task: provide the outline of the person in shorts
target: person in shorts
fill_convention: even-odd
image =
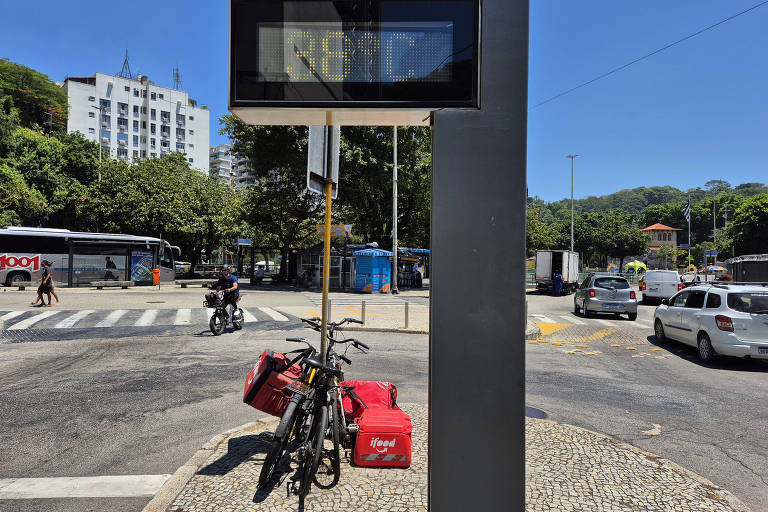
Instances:
[[[221,270],[221,276],[218,281],[216,289],[217,291],[224,290],[224,297],[225,309],[227,305],[232,305],[232,312],[237,308],[237,301],[239,297],[239,285],[238,278],[234,275],[232,275],[231,270],[229,266],[224,266]]]
[[[46,260],[42,260],[42,270],[40,284],[37,291],[38,295],[36,299],[31,305],[41,307],[44,306],[51,307],[51,294],[53,287],[52,283],[53,283],[51,268],[51,263]],[[48,297],[48,304],[46,304],[43,295],[45,293]]]

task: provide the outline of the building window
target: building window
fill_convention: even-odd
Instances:
[[[128,104],[124,103],[118,103],[118,106],[119,114],[123,115],[127,115],[128,108]]]
[[[185,147],[183,143],[177,143],[176,146],[177,151],[184,151]]]
[[[133,150],[133,157],[134,159],[138,159],[139,157],[139,151],[137,150]]]
[[[147,140],[147,139],[146,135],[142,135],[141,138],[141,142],[142,144],[146,144]]]
[[[161,125],[161,135],[164,137],[170,137],[170,130],[168,126]]]
[[[141,92],[141,96],[142,98],[146,98],[147,91],[144,89],[142,89]]]
[[[109,111],[111,110],[111,101],[106,99],[100,99],[100,106],[101,108],[106,110]]]
[[[189,119],[191,121],[195,120],[194,119],[194,116],[191,116],[190,114]]]
[[[194,144],[191,143],[188,145],[190,149],[194,149]]]
[[[145,150],[141,150],[141,158],[146,158],[147,156],[147,154]]]
[[[165,123],[169,123],[170,121],[170,112],[166,111],[161,111],[161,121]]]
[[[150,126],[150,133],[154,135],[155,133],[156,135],[156,124],[154,123],[153,122]]]
[[[95,97],[93,96],[89,96],[88,101],[93,102],[95,102]]]
[[[159,99],[162,99],[160,100],[164,99],[164,94],[160,93],[159,95]]]
[[[161,147],[164,148],[169,148],[169,141],[161,141]]]
[[[130,92],[130,86],[125,86],[124,88],[125,92]]]
[[[157,154],[153,152],[152,154],[151,152],[151,157],[152,159],[156,159],[157,158]]]
[[[150,145],[153,150],[156,146],[156,140],[155,138],[151,138],[150,141]]]
[[[138,117],[139,115],[139,107],[138,105],[134,105],[133,108],[133,113],[135,117]]]
[[[147,108],[144,106],[142,106],[141,109],[141,113],[144,115],[148,114],[147,113]]]
[[[189,133],[191,136],[194,135],[194,130],[191,129],[190,128]]]
[[[151,112],[151,120],[156,120],[156,109],[152,108],[150,112]]]
[[[95,118],[95,112],[89,112],[89,117],[91,118]]]
[[[193,163],[193,158],[189,158],[189,163]]]
[[[89,130],[89,134],[95,134],[95,130],[96,129],[92,128],[87,129]]]
[[[133,122],[133,130],[134,132],[138,132],[139,130],[139,121],[135,120]]]
[[[133,145],[134,147],[138,147],[139,143],[139,136],[135,135],[133,137]]]
[[[181,140],[184,140],[185,136],[185,129],[181,128],[177,128],[176,131],[176,137]]]
[[[104,139],[110,139],[111,137],[111,133],[110,131],[106,129],[102,129],[100,133],[101,133],[101,137]]]
[[[107,125],[111,124],[111,117],[108,115],[102,114],[100,118],[102,123],[107,123]]]
[[[139,97],[139,93],[138,89],[134,88],[133,91],[133,96],[135,97]]]
[[[152,100],[156,100],[156,93],[154,92],[153,91],[150,95],[150,99]]]
[[[128,150],[123,148],[118,148],[117,151],[117,156],[120,157],[127,157],[128,155]]]

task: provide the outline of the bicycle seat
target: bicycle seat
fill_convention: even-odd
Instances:
[[[341,378],[343,374],[341,370],[330,366],[324,366],[319,358],[315,357],[304,358],[303,363],[309,367],[317,369],[336,377]]]

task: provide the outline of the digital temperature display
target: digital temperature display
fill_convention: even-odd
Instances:
[[[329,108],[411,108],[478,107],[479,0],[230,0],[230,107]]]
[[[451,22],[435,22],[426,24],[412,25],[385,23],[377,30],[338,30],[319,23],[298,24],[278,27],[263,25],[259,27],[259,62],[260,72],[265,80],[287,80],[291,82],[334,82],[387,83],[407,81],[450,82],[453,50],[453,27]]]

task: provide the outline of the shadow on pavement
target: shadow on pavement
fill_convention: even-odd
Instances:
[[[272,434],[268,432],[263,432],[257,435],[247,435],[233,438],[228,441],[227,453],[217,460],[200,469],[196,474],[213,476],[218,475],[225,475],[242,463],[250,459],[252,455],[259,453],[266,453],[271,442]]]
[[[698,357],[696,348],[677,341],[667,340],[663,342],[659,342],[655,336],[651,335],[646,338],[649,344],[666,350],[670,353],[678,357],[689,361],[702,367],[716,370],[750,372],[768,372],[768,361],[753,359],[746,359],[734,357],[718,356],[713,363],[704,363]]]

